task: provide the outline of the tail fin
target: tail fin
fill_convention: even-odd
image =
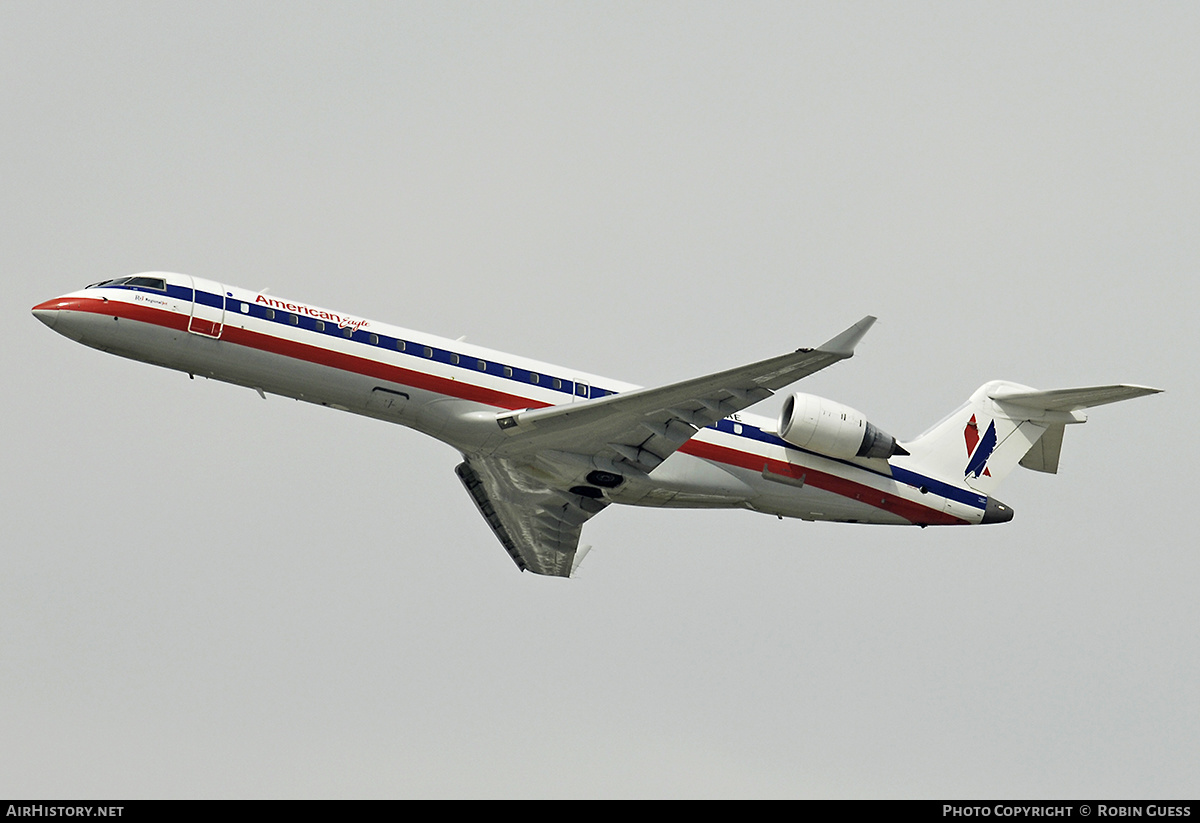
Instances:
[[[1140,386],[1118,385],[1042,391],[1004,381],[992,381],[977,389],[965,404],[919,437],[902,445],[911,456],[892,458],[894,463],[960,486],[965,485],[989,496],[1018,464],[1034,470],[1056,473],[1066,424],[1087,422],[1081,409],[1155,393],[1161,390]]]

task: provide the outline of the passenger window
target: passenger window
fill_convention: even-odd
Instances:
[[[344,337],[349,338],[353,337],[353,330],[348,327],[344,328],[342,333]]]
[[[315,323],[315,330],[319,332],[323,332],[325,327],[324,321],[318,320]]]
[[[513,371],[511,367],[505,366],[503,369],[503,376],[511,378],[513,375]]]
[[[459,355],[455,353],[451,353],[449,358],[451,364],[455,365],[459,364],[460,360]]]
[[[481,371],[487,371],[487,362],[481,359],[477,360],[477,369]]]
[[[369,336],[369,340],[370,344],[374,345],[378,345],[379,339],[377,335],[372,332]]]
[[[289,324],[294,325],[298,325],[298,316],[294,314],[289,314],[288,319]]]
[[[559,378],[554,378],[552,382],[552,387],[557,390],[562,388],[562,382]]]
[[[422,352],[424,357],[429,358],[433,358],[433,351],[429,346],[424,347]]]
[[[273,320],[275,316],[274,310],[270,308],[265,308],[265,318],[269,320]]]
[[[529,382],[533,384],[538,384],[540,381],[540,376],[536,373],[530,373]]]

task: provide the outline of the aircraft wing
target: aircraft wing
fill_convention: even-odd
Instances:
[[[629,469],[647,474],[701,429],[772,395],[775,391],[853,355],[854,347],[877,318],[868,316],[816,349],[806,348],[758,362],[658,388],[643,388],[592,400],[517,412],[497,419],[510,438],[495,450],[497,455],[516,458],[550,450],[579,454],[615,464],[618,474]]]
[[[506,460],[493,458],[470,458],[455,468],[458,476],[498,539],[520,569],[551,576],[569,577],[582,559],[578,544],[583,523],[607,506],[606,502],[550,487]]]
[[[578,546],[582,525],[609,504],[604,499],[556,486],[553,477],[537,469],[537,457],[552,452],[566,453],[619,474],[648,473],[701,429],[770,396],[777,390],[852,355],[855,346],[876,319],[868,316],[816,349],[802,349],[748,365],[662,387],[635,390],[590,400],[503,415],[497,421],[508,437],[489,454],[468,456],[455,470],[480,511],[518,567],[541,574],[568,577],[583,558]]]

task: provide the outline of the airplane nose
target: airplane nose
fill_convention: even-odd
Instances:
[[[32,308],[32,312],[35,317],[49,327],[53,329],[57,322],[59,317],[59,300],[51,300],[40,304]]]

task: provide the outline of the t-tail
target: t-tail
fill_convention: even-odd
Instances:
[[[923,434],[903,446],[910,454],[891,458],[896,465],[960,487],[966,487],[988,496],[989,500],[983,523],[1011,520],[1012,510],[992,498],[999,484],[1018,465],[1038,471],[1056,473],[1066,425],[1087,422],[1083,409],[1157,393],[1160,389],[1131,385],[1112,385],[1041,391],[1006,381],[992,381],[978,388],[966,403]]]

